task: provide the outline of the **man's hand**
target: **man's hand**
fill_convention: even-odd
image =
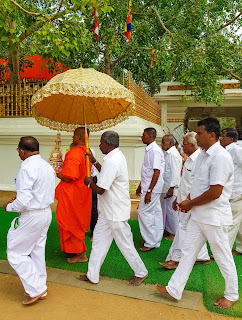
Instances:
[[[151,192],[147,192],[145,196],[144,202],[146,203],[144,204],[149,204],[151,201]]]
[[[178,205],[181,212],[186,212],[190,211],[192,207],[191,202],[190,200],[185,200],[180,203]]]
[[[175,199],[172,204],[172,206],[173,210],[177,211],[178,209],[178,207],[177,200]]]
[[[172,197],[174,192],[174,187],[170,187],[166,194],[166,197],[165,195],[164,199]]]
[[[136,190],[136,195],[139,196],[140,196],[141,192],[141,184],[139,184],[138,188]]]
[[[16,198],[15,196],[14,198],[13,198],[7,202],[3,204],[3,208],[5,212],[7,212],[6,209],[7,205],[13,202]]]
[[[84,180],[84,183],[87,187],[89,184],[89,183],[93,182],[93,181],[92,177],[88,177],[86,176]]]
[[[60,180],[61,178],[61,172],[59,171],[58,173],[56,170],[56,175]]]
[[[88,156],[91,163],[95,163],[96,161],[96,160],[93,155],[91,151],[89,152],[85,152],[85,155]]]

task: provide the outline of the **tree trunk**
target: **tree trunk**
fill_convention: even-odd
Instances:
[[[105,64],[105,73],[109,75],[111,75],[111,65],[110,58],[110,54],[107,47],[106,47],[104,52]]]
[[[8,65],[10,73],[10,84],[16,85],[21,83],[21,80],[19,70],[19,51],[18,42],[15,42],[12,48],[9,52],[8,61]],[[9,19],[10,23],[10,27],[15,29],[15,23],[10,17]],[[12,42],[12,37],[10,33],[9,38],[10,45]]]

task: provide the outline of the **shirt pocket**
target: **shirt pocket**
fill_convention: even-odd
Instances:
[[[207,166],[203,166],[203,167],[199,169],[198,173],[197,178],[202,181],[207,181],[209,184],[210,178],[210,168]]]

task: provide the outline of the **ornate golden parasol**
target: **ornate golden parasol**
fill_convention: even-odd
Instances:
[[[43,125],[55,130],[62,131],[73,131],[76,127],[85,125],[92,131],[98,131],[116,125],[129,117],[132,113],[134,106],[135,100],[132,92],[127,89],[109,76],[92,69],[87,69],[81,68],[69,70],[54,77],[42,88],[36,92],[31,101],[33,115],[39,124]]]
[[[42,88],[36,92],[31,101],[33,115],[39,124],[43,125],[55,130],[62,131],[74,131],[76,127],[83,126],[88,127],[90,131],[99,131],[115,125],[127,119],[133,113],[135,101],[133,93],[109,76],[92,69],[87,69],[82,68],[69,70],[54,77]],[[89,149],[87,135],[86,131],[86,148]]]

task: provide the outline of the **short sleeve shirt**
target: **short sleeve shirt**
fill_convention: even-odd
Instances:
[[[144,160],[142,165],[141,174],[141,189],[146,192],[149,189],[152,178],[154,173],[154,169],[156,169],[160,170],[160,174],[157,182],[152,191],[152,193],[161,193],[163,186],[163,181],[164,165],[165,165],[164,161],[164,157],[163,153],[161,149],[156,143],[155,141],[154,141],[145,148],[145,153]]]
[[[201,195],[210,188],[211,185],[219,185],[223,186],[223,190],[221,196],[217,199],[203,205],[193,207],[191,210],[191,217],[195,220],[206,224],[219,226],[224,225],[230,225],[232,222],[232,214],[229,200],[232,192],[233,176],[234,171],[232,159],[228,151],[221,146],[219,142],[215,142],[207,151],[203,150],[198,157],[196,162],[193,181],[190,194],[191,200]]]
[[[118,221],[127,221],[130,217],[131,203],[129,193],[129,181],[127,163],[125,157],[121,151],[117,148],[110,152],[104,157],[97,185],[101,188],[105,189],[105,192],[99,196],[98,204],[98,208],[100,215],[103,215],[107,220]]]

